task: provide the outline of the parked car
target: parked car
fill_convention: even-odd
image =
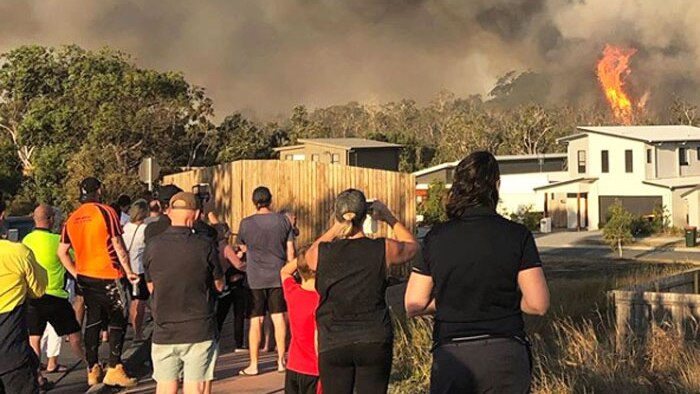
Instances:
[[[19,242],[28,234],[34,229],[34,222],[32,218],[28,216],[16,216],[14,217],[7,217],[5,220],[5,224],[8,229],[8,239],[12,241]]]

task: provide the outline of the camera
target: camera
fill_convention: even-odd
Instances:
[[[367,200],[365,206],[366,204],[366,212],[368,216],[372,216],[374,212],[373,211],[374,201],[373,199],[371,200]]]
[[[203,208],[205,203],[207,203],[211,199],[210,186],[208,183],[200,183],[192,187],[192,191],[197,199],[198,206],[201,210]]]

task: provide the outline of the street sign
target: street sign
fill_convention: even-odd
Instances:
[[[148,190],[151,191],[153,190],[153,182],[159,177],[160,173],[160,167],[153,159],[149,157],[142,160],[141,164],[139,166],[139,179],[144,183],[148,184]]]

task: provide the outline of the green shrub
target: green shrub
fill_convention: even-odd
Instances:
[[[417,209],[417,213],[423,216],[422,224],[427,225],[434,225],[446,221],[447,217],[445,205],[445,201],[448,192],[444,182],[438,181],[432,181],[429,186],[426,198],[420,204]]]
[[[538,230],[540,221],[544,216],[543,212],[537,212],[532,210],[532,205],[519,206],[516,212],[510,214],[510,219],[515,222],[522,224],[532,231]]]

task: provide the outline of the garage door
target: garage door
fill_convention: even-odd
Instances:
[[[654,209],[662,204],[662,196],[599,196],[599,220],[601,224],[604,224],[608,209],[616,200],[620,200],[624,208],[636,216],[646,215],[653,213]]]

